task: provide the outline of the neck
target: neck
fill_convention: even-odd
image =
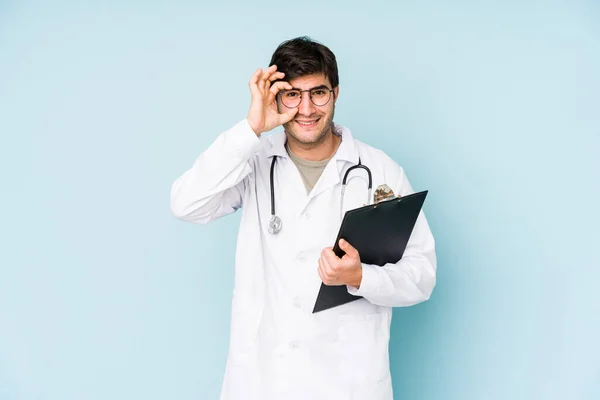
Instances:
[[[336,151],[341,141],[340,137],[336,135],[330,130],[329,133],[324,136],[322,140],[317,143],[312,143],[308,144],[299,142],[290,136],[287,137],[287,143],[290,151],[294,153],[298,157],[308,161],[321,161],[332,157]]]

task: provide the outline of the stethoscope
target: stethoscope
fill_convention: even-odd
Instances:
[[[268,228],[269,233],[274,234],[279,233],[282,227],[282,221],[280,217],[276,215],[275,208],[274,172],[277,156],[273,156],[270,171],[270,184],[271,206],[271,216]],[[370,204],[372,185],[372,176],[369,168],[361,163],[360,156],[359,158],[358,164],[348,168],[343,177],[342,186],[340,208],[340,218],[341,218],[344,201],[345,187],[346,189],[348,175],[353,170],[359,168],[364,169],[368,175],[368,188],[367,205]],[[351,179],[357,176],[350,178]]]

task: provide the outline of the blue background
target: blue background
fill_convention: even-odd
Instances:
[[[0,2],[0,181],[0,400],[161,399],[217,399],[227,351],[237,214],[203,227],[181,223],[169,214],[170,184],[219,133],[246,116],[250,98],[247,81],[256,68],[266,66],[275,47],[286,38],[307,34],[330,46],[339,59],[341,87],[335,121],[349,127],[358,138],[385,150],[405,168],[416,190],[431,190],[425,209],[438,244],[438,285],[430,302],[394,311],[391,351],[396,398],[416,400],[549,399],[600,400],[600,211],[600,4],[595,1],[401,1],[272,3],[132,2]]]

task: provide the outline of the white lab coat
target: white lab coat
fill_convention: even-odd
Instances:
[[[192,223],[205,224],[242,208],[237,246],[229,352],[221,395],[221,400],[337,400],[393,400],[388,350],[392,307],[413,305],[429,299],[436,282],[436,261],[434,240],[424,215],[420,215],[403,257],[397,264],[380,267],[363,264],[363,279],[360,288],[346,287],[351,292],[364,298],[339,307],[311,314],[321,282],[318,273],[318,259],[323,248],[333,245],[340,225],[341,180],[344,172],[361,158],[362,163],[371,169],[374,189],[384,182],[400,195],[411,194],[412,189],[402,168],[383,152],[354,139],[347,128],[336,125],[336,131],[342,135],[342,143],[308,196],[296,167],[286,154],[284,132],[257,137],[246,121],[242,120],[217,138],[172,185],[171,208],[176,217]],[[363,206],[367,197],[366,174],[360,168],[351,173],[344,200],[344,210]],[[274,236],[267,231],[271,214],[269,174],[272,156],[278,156],[274,176],[276,211],[284,223],[281,232]]]

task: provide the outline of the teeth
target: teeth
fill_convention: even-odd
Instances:
[[[307,122],[301,121],[297,121],[299,124],[304,125],[311,125],[315,123],[316,121]]]

